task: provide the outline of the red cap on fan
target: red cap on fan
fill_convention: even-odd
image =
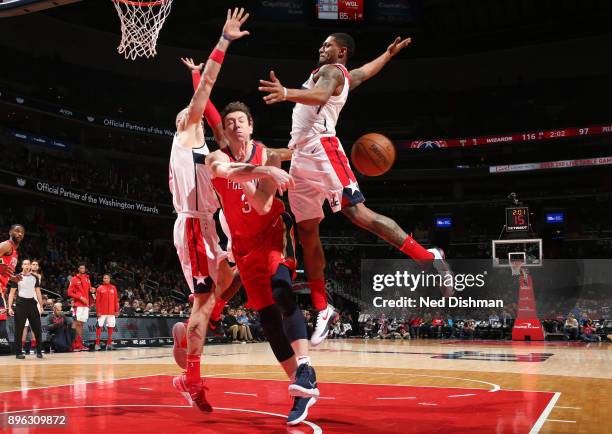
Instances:
[[[194,299],[194,294],[190,294],[188,298],[189,303],[193,303]]]

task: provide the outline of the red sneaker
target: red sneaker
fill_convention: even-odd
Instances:
[[[212,407],[206,399],[205,392],[209,388],[205,387],[202,379],[197,383],[187,383],[185,374],[173,378],[173,387],[182,394],[189,404],[200,409],[202,412],[212,412]]]

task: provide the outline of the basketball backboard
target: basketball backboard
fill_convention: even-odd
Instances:
[[[510,239],[506,240],[492,240],[492,259],[494,267],[512,267],[513,263],[521,262],[520,266],[527,267],[537,267],[542,266],[543,261],[542,246],[542,239]]]

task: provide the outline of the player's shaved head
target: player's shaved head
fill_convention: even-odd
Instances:
[[[334,33],[330,35],[336,42],[341,48],[346,48],[347,52],[347,60],[351,58],[354,54],[356,49],[355,41],[354,41],[353,37],[346,33]]]

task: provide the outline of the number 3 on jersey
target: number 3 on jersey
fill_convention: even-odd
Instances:
[[[242,212],[245,214],[250,213],[252,209],[252,208],[250,204],[247,199],[245,194],[242,194],[241,199],[241,203],[242,201],[243,205],[241,208]]]

